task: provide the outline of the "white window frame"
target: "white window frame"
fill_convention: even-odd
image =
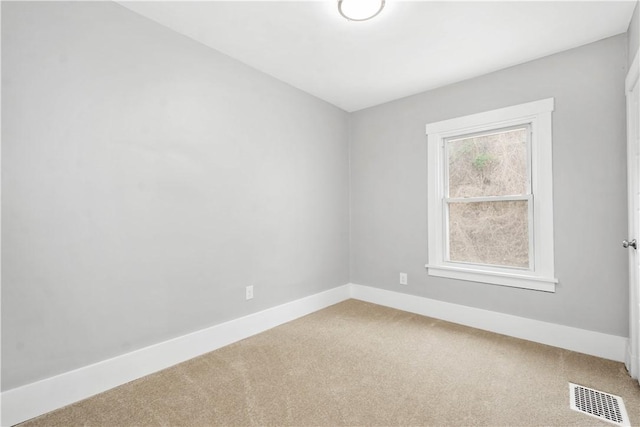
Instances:
[[[554,273],[552,151],[552,113],[554,109],[554,98],[541,100],[428,124],[426,126],[428,149],[428,251],[429,261],[426,265],[429,275],[434,276],[506,286],[553,292],[558,281]],[[530,145],[531,191],[529,207],[530,215],[530,247],[534,250],[530,255],[530,268],[526,269],[455,262],[447,261],[448,255],[446,231],[446,207],[444,202],[447,167],[446,163],[445,140],[449,138],[520,125],[529,125],[531,130]]]

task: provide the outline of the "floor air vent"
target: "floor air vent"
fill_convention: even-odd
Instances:
[[[630,426],[630,421],[621,397],[602,392],[575,384],[569,382],[570,390],[570,408],[572,409],[614,424],[620,426]]]

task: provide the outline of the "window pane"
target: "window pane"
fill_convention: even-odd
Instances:
[[[520,195],[528,193],[527,141],[528,127],[499,131],[489,134],[447,140],[446,145],[448,152],[449,197],[454,198],[511,195]]]
[[[449,203],[449,261],[528,268],[529,264],[528,202],[529,201],[512,201],[453,203]]]

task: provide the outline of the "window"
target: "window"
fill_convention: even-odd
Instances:
[[[554,102],[552,98],[429,124],[426,128],[428,137],[428,242],[429,262],[426,266],[430,275],[479,282],[554,292],[557,281],[554,276],[553,231],[551,118]]]

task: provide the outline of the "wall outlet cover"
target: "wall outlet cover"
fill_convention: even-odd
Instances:
[[[406,285],[408,284],[408,280],[407,273],[400,273],[400,284],[402,285]]]

